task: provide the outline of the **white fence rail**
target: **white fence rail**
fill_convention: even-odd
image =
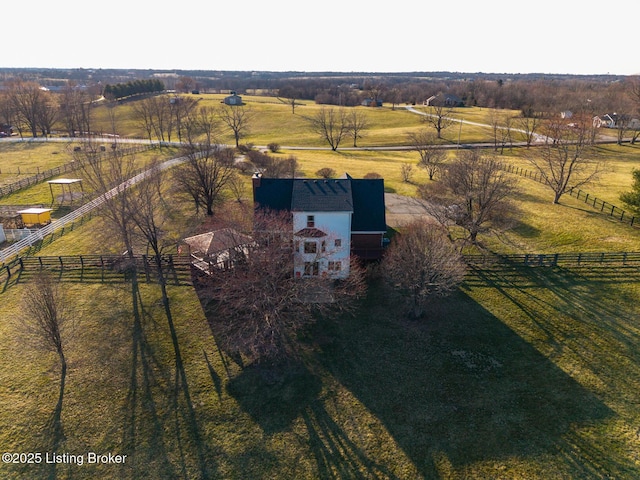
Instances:
[[[4,240],[12,242],[18,241],[31,235],[36,233],[38,229],[30,229],[24,228],[26,229],[3,229],[4,236]],[[2,235],[0,235],[1,240]]]
[[[0,263],[4,263],[8,260],[16,256],[23,250],[42,240],[47,236],[75,221],[100,206],[106,201],[116,196],[121,192],[139,182],[148,176],[152,170],[146,170],[128,180],[113,188],[109,191],[59,219],[53,221],[48,225],[38,230],[17,242],[0,251]],[[185,161],[184,156],[166,161],[160,165],[160,169],[164,170]]]

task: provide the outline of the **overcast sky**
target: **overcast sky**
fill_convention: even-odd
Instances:
[[[144,2],[149,6],[142,6],[140,0],[112,0],[101,2],[73,0],[33,0],[23,5],[16,4],[3,10],[0,22],[4,48],[0,54],[0,67],[15,67],[182,69],[284,71],[387,72],[443,71],[499,73],[640,74],[638,22],[640,17],[640,1],[622,0],[590,3],[574,0],[537,0],[530,2],[507,0],[462,0],[458,1],[396,0],[389,2],[365,2],[349,0],[300,1],[280,0],[249,0],[194,2]]]

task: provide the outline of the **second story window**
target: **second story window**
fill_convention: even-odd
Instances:
[[[304,253],[316,253],[317,251],[317,246],[316,242],[305,242],[304,245]]]
[[[315,226],[315,216],[313,215],[307,215],[307,227],[310,228],[314,228]]]

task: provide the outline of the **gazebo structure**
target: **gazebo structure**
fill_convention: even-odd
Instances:
[[[62,178],[57,179],[48,181],[52,198],[51,204],[55,203],[55,199],[53,191],[53,185],[61,185],[62,192],[60,204],[63,204],[65,199],[65,187],[67,188],[68,196],[71,204],[73,204],[74,194],[72,190],[72,185],[79,184],[81,192],[80,195],[83,195],[82,179]]]
[[[234,263],[240,259],[246,257],[249,253],[249,248],[256,243],[251,236],[239,232],[231,228],[226,228],[209,232],[186,238],[182,241],[189,246],[189,252],[193,260],[192,264],[206,273],[211,274],[214,268],[223,269],[232,268]]]

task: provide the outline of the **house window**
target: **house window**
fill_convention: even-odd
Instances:
[[[328,264],[328,270],[331,271],[336,271],[336,272],[341,270],[341,261],[329,261]]]
[[[300,250],[300,242],[299,240],[295,240],[294,244],[294,248],[296,252],[299,252]]]
[[[335,239],[335,244],[334,242],[335,247],[341,247],[342,241],[341,243],[341,239]]]
[[[317,246],[316,242],[304,242],[304,253],[308,253],[306,254],[312,253],[316,253],[317,251]]]
[[[315,226],[315,216],[313,215],[308,215],[307,218],[307,227],[310,228],[314,228]]]
[[[319,262],[305,262],[304,267],[304,275],[307,276],[317,276],[319,273]]]
[[[321,243],[321,252],[326,252],[326,241],[323,240]]]

